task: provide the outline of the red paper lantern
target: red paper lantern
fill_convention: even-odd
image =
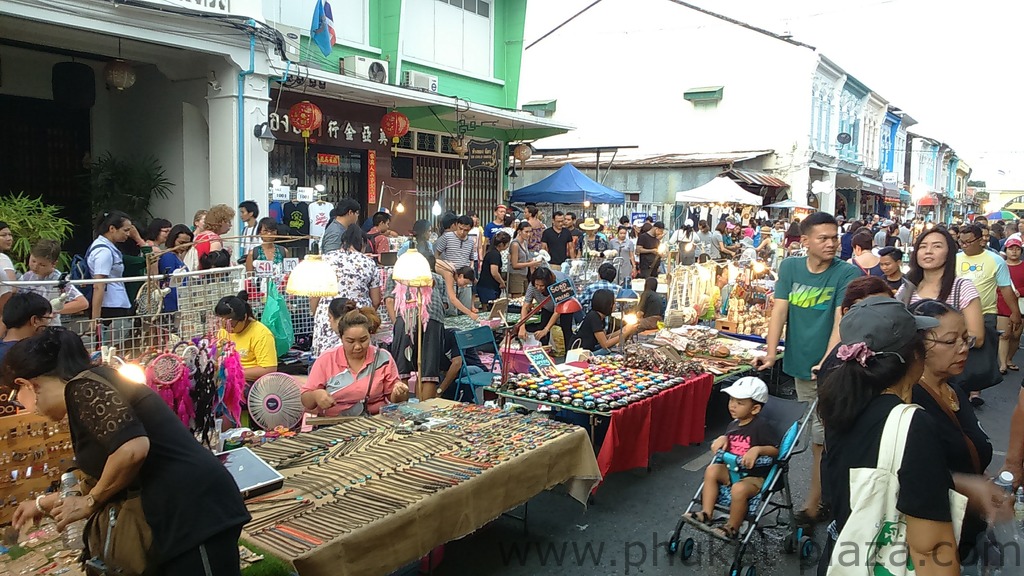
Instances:
[[[303,101],[293,105],[289,110],[288,115],[291,123],[294,127],[299,129],[303,138],[309,138],[310,134],[321,126],[323,118],[322,110],[314,104],[308,101]]]
[[[408,133],[410,125],[408,117],[396,109],[384,115],[381,121],[381,129],[387,137],[391,139],[393,143],[393,153],[397,156],[397,146],[400,138]]]

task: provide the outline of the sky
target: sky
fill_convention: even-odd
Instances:
[[[788,32],[794,39],[813,46],[867,86],[920,123],[910,130],[946,142],[974,168],[973,179],[985,179],[990,189],[1007,188],[1024,189],[1024,113],[1020,112],[1024,81],[1019,67],[1024,55],[1020,26],[1024,19],[1024,3],[1011,0],[974,0],[966,3],[936,0],[692,0],[692,4],[780,34]],[[613,32],[627,42],[630,35],[654,31],[678,31],[681,35],[694,25],[687,22],[687,8],[680,6],[679,21],[653,21],[644,29],[622,30],[614,20],[615,10],[603,10],[591,10],[553,34],[600,31]],[[594,0],[532,0],[528,5],[524,47],[531,43]],[[627,10],[632,0],[601,0],[601,4],[613,4]]]

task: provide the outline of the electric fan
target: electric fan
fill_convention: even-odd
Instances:
[[[298,384],[291,376],[281,373],[273,373],[262,376],[254,383],[249,393],[248,402],[249,413],[256,425],[265,430],[271,430],[279,426],[290,429],[296,426],[300,421],[304,411],[301,400],[301,390]]]

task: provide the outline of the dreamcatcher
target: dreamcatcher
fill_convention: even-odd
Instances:
[[[395,289],[396,313],[404,319],[406,333],[411,336],[414,332],[417,325],[417,313],[419,316],[420,326],[426,326],[429,320],[429,315],[426,303],[431,300],[433,287],[429,286],[418,287],[396,282]]]
[[[209,348],[205,341],[197,343],[187,343],[180,355],[184,364],[190,373],[193,383],[190,395],[194,408],[194,425],[193,432],[199,436],[203,445],[211,446],[211,433],[216,425],[216,406],[218,401],[217,367],[209,353]]]
[[[143,283],[138,290],[136,297],[136,315],[143,317],[154,318],[162,312],[163,302],[164,298],[170,293],[170,288],[161,288],[158,280],[152,279]]]
[[[249,392],[247,404],[250,415],[255,423],[264,430],[270,430],[280,427],[290,429],[294,427],[301,421],[304,410],[301,400],[301,390],[297,382],[291,376],[281,373],[272,373],[260,377],[253,385]]]
[[[193,400],[190,395],[191,381],[189,372],[182,358],[172,353],[163,353],[147,364],[146,372],[148,385],[158,393],[165,402],[178,416],[185,425],[189,426],[195,413]]]

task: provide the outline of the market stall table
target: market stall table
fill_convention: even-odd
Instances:
[[[416,405],[403,405],[400,410],[429,410],[433,429],[408,433],[390,417],[359,418],[292,438],[284,438],[254,450],[288,476],[281,490],[246,502],[254,516],[242,538],[292,563],[300,576],[386,574],[422,557],[441,544],[465,536],[544,491],[562,483],[571,495],[583,504],[601,477],[592,447],[585,432],[573,426],[541,418],[435,399]]]
[[[648,466],[651,454],[670,450],[673,446],[696,444],[704,440],[706,408],[714,381],[712,374],[701,374],[689,378],[685,381],[657,394],[629,404],[622,408],[604,412],[577,407],[563,403],[518,396],[507,390],[489,389],[504,399],[516,402],[530,402],[562,409],[588,417],[592,442],[595,429],[602,419],[608,418],[609,426],[598,455],[598,464],[603,477],[614,472]],[[577,368],[579,363],[560,366],[564,371],[568,365]]]

